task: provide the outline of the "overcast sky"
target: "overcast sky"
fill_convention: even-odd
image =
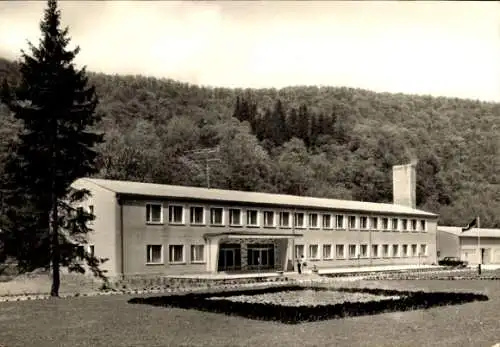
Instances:
[[[133,73],[172,78],[197,84],[246,87],[281,87],[291,85],[329,85],[358,87],[381,91],[427,94],[500,101],[500,2],[397,2],[333,1],[329,2],[241,1],[202,2],[144,1],[60,1],[63,23],[70,27],[70,36],[82,48],[76,63],[87,65],[89,70],[111,73]],[[27,48],[26,39],[36,42],[39,36],[39,23],[46,3],[42,1],[0,1],[0,55],[10,58],[18,57],[21,48]]]

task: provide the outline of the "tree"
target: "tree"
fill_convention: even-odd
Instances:
[[[8,254],[18,259],[22,272],[39,268],[50,268],[52,272],[51,296],[58,296],[60,284],[60,267],[67,267],[71,271],[85,272],[77,256],[80,245],[86,243],[85,236],[90,230],[85,224],[94,217],[76,206],[89,195],[89,191],[73,189],[71,185],[78,178],[91,175],[97,172],[95,146],[103,141],[103,135],[92,131],[102,117],[95,112],[98,101],[94,86],[89,88],[85,68],[78,71],[72,62],[79,51],[79,46],[72,50],[66,49],[69,43],[68,28],[60,29],[60,14],[56,0],[49,0],[40,25],[42,37],[37,48],[29,42],[31,55],[23,51],[20,63],[21,81],[10,93],[2,93],[10,110],[23,125],[19,140],[6,166],[6,177],[3,185],[6,189],[9,209],[5,241]],[[103,260],[85,253],[83,257],[94,274],[105,279],[104,272],[98,269]]]

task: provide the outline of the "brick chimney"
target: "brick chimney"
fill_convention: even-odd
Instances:
[[[406,207],[416,208],[416,169],[417,161],[415,160],[409,164],[393,166],[393,203],[399,205],[408,206]]]

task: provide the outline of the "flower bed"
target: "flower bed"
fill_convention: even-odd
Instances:
[[[252,319],[277,321],[288,324],[296,324],[309,321],[315,321],[353,316],[367,315],[385,312],[403,311],[455,304],[459,304],[477,300],[484,301],[489,300],[487,296],[481,294],[467,293],[419,292],[361,288],[337,288],[294,286],[284,286],[255,289],[228,291],[217,293],[191,293],[184,295],[161,296],[145,298],[134,298],[128,301],[133,304],[147,304],[155,306],[171,307],[189,309],[240,316]],[[297,305],[297,299],[289,299],[305,294],[324,298],[328,296],[329,300],[320,300],[310,301],[303,305]],[[250,302],[239,299],[233,299],[237,297],[254,297]],[[336,300],[332,300],[331,291],[335,291]],[[258,295],[269,300],[257,300]],[[281,299],[270,300],[271,297],[275,298],[281,295]],[[357,300],[361,298],[366,299],[371,296],[371,300]],[[291,297],[288,292],[295,292]],[[288,301],[283,299],[288,296]]]
[[[239,295],[228,297],[225,299],[233,302],[254,303],[273,304],[278,305],[295,307],[304,306],[318,306],[343,303],[348,302],[363,302],[393,299],[399,299],[399,296],[384,296],[365,293],[353,293],[331,290],[303,289],[305,290],[299,290],[285,291],[252,295]],[[224,298],[219,296],[208,297],[207,300],[219,300]]]

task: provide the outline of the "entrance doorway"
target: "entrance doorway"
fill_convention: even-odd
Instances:
[[[234,271],[241,270],[241,246],[238,244],[221,244],[220,247],[218,261],[218,271]]]
[[[269,270],[274,269],[275,265],[274,258],[274,244],[248,244],[247,247],[247,256],[248,268],[252,270]]]

